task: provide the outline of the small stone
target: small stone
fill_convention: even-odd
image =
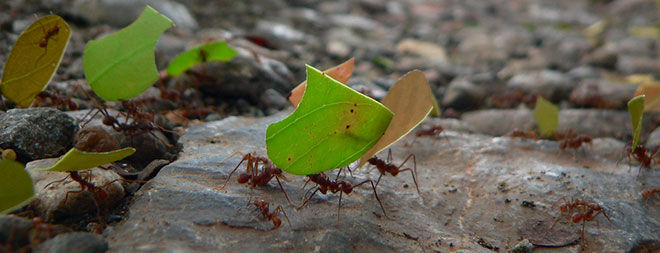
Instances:
[[[73,118],[58,110],[50,108],[30,108],[26,109],[14,109],[10,110],[5,114],[0,115],[0,147],[6,149],[11,148],[17,153],[17,160],[25,163],[32,160],[55,157],[62,155],[71,147],[76,128]]]
[[[573,81],[565,75],[559,72],[550,70],[544,70],[532,72],[522,73],[515,76],[510,79],[507,84],[507,88],[514,90],[518,89],[528,94],[532,94],[535,93],[553,101],[558,101],[567,96],[572,90],[575,85]]]
[[[262,108],[269,108],[282,109],[288,106],[289,104],[288,100],[281,94],[277,91],[273,89],[267,89],[261,96],[261,102]]]
[[[448,59],[446,54],[446,50],[442,47],[436,44],[429,42],[422,41],[410,39],[406,39],[398,43],[396,47],[400,53],[417,55],[425,58],[436,63],[447,63]]]
[[[121,178],[115,171],[96,168],[79,172],[85,176],[88,172],[91,178],[89,181],[98,187],[102,187],[106,199],[102,199],[100,192],[90,193],[87,189],[82,192],[78,192],[81,188],[80,184],[67,177],[67,173],[36,170],[33,168],[46,168],[52,166],[58,159],[45,159],[33,161],[27,164],[26,168],[34,182],[35,196],[34,206],[36,212],[46,220],[58,220],[88,213],[95,214],[98,212],[104,212],[103,208],[111,209],[119,203],[123,199],[125,192],[121,182]],[[65,178],[65,180],[57,182]]]
[[[481,102],[484,98],[486,94],[483,92],[483,88],[479,87],[466,79],[460,78],[455,78],[449,85],[446,91],[442,100],[442,105],[448,107],[458,110],[464,110],[474,108],[478,108]]]
[[[84,232],[73,232],[71,233],[67,233],[61,234],[41,244],[35,248],[35,252],[65,252],[78,253],[76,252],[102,253],[108,251],[108,242],[101,236],[96,234]]]
[[[533,252],[534,246],[532,243],[530,243],[528,239],[525,239],[521,241],[512,248],[510,252],[513,253],[531,253]]]
[[[106,152],[120,149],[120,146],[116,139],[109,134],[100,126],[87,126],[77,132],[74,139],[74,147],[81,151],[92,152]]]
[[[29,236],[29,232],[34,226],[29,220],[24,218],[11,215],[0,215],[0,245],[5,249],[11,249],[8,251],[16,250],[21,248],[29,244],[30,240]]]

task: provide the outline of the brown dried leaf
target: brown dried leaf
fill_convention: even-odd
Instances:
[[[329,69],[325,70],[323,73],[338,81],[343,84],[346,84],[349,80],[354,68],[354,57],[345,62]],[[304,81],[292,90],[290,94],[288,100],[292,103],[294,107],[297,107],[301,100],[305,90],[307,81]]]

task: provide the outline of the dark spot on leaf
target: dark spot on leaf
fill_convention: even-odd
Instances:
[[[354,111],[354,109],[351,109],[350,112],[353,113]]]
[[[350,127],[350,125],[346,125],[346,129],[349,129]]]
[[[354,102],[354,106],[357,106],[356,102],[355,104]]]
[[[291,157],[288,157],[287,160],[290,161],[291,161]]]

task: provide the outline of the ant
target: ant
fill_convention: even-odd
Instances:
[[[43,57],[47,55],[47,53],[48,43],[50,39],[54,39],[53,37],[59,34],[60,29],[59,24],[57,24],[49,29],[47,31],[46,29],[41,22],[38,20],[37,21],[41,27],[44,34],[44,35],[39,42],[39,47],[45,49],[44,53],[37,59],[37,62]],[[35,17],[38,19],[38,16],[37,17],[35,13]]]
[[[582,222],[581,237],[584,240],[584,234],[585,226],[586,222],[595,220],[601,213],[609,222],[613,222],[611,220],[605,211],[599,204],[578,199],[575,199],[560,206],[561,216],[557,218],[549,229],[550,230],[557,222],[561,217],[565,217],[574,223]]]
[[[521,130],[516,128],[505,135],[505,136],[516,137],[532,139],[536,139],[537,137],[536,133],[533,131],[527,131]]]
[[[50,104],[51,104],[57,107],[64,106],[68,107],[69,109],[73,111],[78,109],[78,105],[70,99],[72,98],[70,97],[64,98],[60,95],[56,94],[55,92],[44,90],[37,94],[36,98],[38,99],[39,103],[43,102],[45,105],[45,101],[50,100]]]
[[[567,134],[555,134],[555,139],[559,141],[561,141],[560,146],[560,150],[564,150],[567,148],[572,148],[576,150],[580,148],[584,143],[588,143],[591,144],[593,139],[589,136],[581,134],[577,135],[574,135],[572,128]]]
[[[236,167],[232,170],[221,188],[224,189],[232,175],[240,166],[245,161],[247,161],[246,171],[238,176],[237,182],[240,184],[247,184],[253,188],[260,187],[265,187],[274,178],[275,178],[281,190],[284,194],[288,202],[293,206],[295,206],[289,198],[280,181],[280,177],[284,181],[288,180],[284,177],[283,171],[270,162],[267,158],[255,154],[257,153],[250,153],[243,155],[242,159]],[[259,170],[259,163],[262,163],[262,171]]]
[[[434,125],[427,129],[422,129],[416,132],[415,135],[416,139],[417,137],[428,136],[435,136],[441,134],[444,130],[444,128],[442,126],[438,125]],[[447,136],[443,136],[445,137],[446,140],[447,138]]]
[[[657,152],[659,147],[655,147],[652,151],[648,149],[643,145],[639,144],[633,150],[631,145],[626,145],[626,151],[628,155],[629,163],[632,157],[640,163],[640,172],[642,167],[650,168],[654,162],[654,158]]]
[[[271,221],[276,228],[280,227],[282,222],[278,215],[280,211],[283,213],[290,228],[291,226],[288,216],[280,204],[270,213],[269,206],[270,208],[270,203],[264,200],[250,201],[252,200],[248,201],[248,205],[251,204],[257,208],[253,211],[259,211],[264,218]]]
[[[416,178],[416,159],[414,154],[410,154],[398,167],[392,163],[392,157],[391,148],[388,151],[388,156],[386,161],[384,161],[375,156],[369,159],[368,158],[368,163],[375,166],[379,170],[380,174],[377,181],[375,185],[377,187],[383,175],[389,173],[395,178],[400,172],[405,171],[410,171],[412,175],[418,194],[421,196],[420,190],[419,190]],[[411,157],[414,165],[413,169],[409,168],[401,169]]]
[[[653,189],[646,190],[643,192],[642,193],[642,198],[647,198],[652,195],[654,194],[659,197],[660,197],[660,189],[656,188],[651,188]]]
[[[377,196],[376,188],[372,180],[368,179],[360,183],[353,185],[345,181],[338,181],[338,178],[342,170],[340,169],[336,179],[333,181],[328,178],[324,173],[319,173],[306,176],[309,178],[305,184],[306,185],[310,180],[318,185],[317,187],[311,194],[297,209],[301,209],[317,192],[319,192],[326,195],[329,190],[332,193],[340,193],[339,199],[338,210],[338,222],[340,218],[340,212],[342,195],[343,193],[350,194],[354,188],[366,183],[370,183],[374,192],[376,198],[379,203],[382,210],[385,216],[387,217],[387,214],[378,195]]]

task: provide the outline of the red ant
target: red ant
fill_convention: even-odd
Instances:
[[[72,101],[70,97],[66,98],[64,98],[61,96],[55,93],[50,91],[44,90],[37,94],[36,98],[40,101],[45,101],[49,98],[51,104],[57,107],[63,106],[67,106],[70,110],[76,110],[78,109],[78,105],[74,102]]]
[[[598,215],[602,214],[608,221],[612,222],[608,215],[607,215],[605,211],[599,204],[578,199],[568,202],[560,206],[561,216],[557,218],[549,229],[551,229],[561,217],[565,217],[574,223],[582,222],[581,237],[583,240],[584,238],[585,223],[596,219]]]
[[[417,137],[428,136],[435,136],[441,134],[444,130],[445,129],[441,126],[439,125],[434,125],[427,129],[422,129],[416,132],[415,135],[416,139]],[[446,135],[445,137],[444,135],[445,139],[447,139]]]
[[[659,197],[660,197],[660,189],[656,188],[651,188],[653,189],[646,190],[643,192],[642,193],[642,198],[646,198],[654,194]]]
[[[265,187],[274,178],[275,178],[280,188],[284,194],[289,204],[295,206],[290,200],[279,179],[287,180],[284,176],[282,170],[274,165],[266,157],[259,156],[254,153],[249,153],[244,155],[242,159],[239,163],[230,173],[222,187],[224,189],[232,175],[240,166],[245,161],[247,161],[246,171],[238,176],[237,182],[240,184],[247,184],[253,188],[258,187]],[[262,170],[259,172],[259,163],[262,163]]]
[[[650,168],[654,162],[654,158],[657,152],[659,147],[656,147],[651,151],[641,144],[636,146],[634,151],[630,145],[626,146],[626,151],[628,155],[629,165],[632,157],[640,163],[640,172],[642,167]]]
[[[305,184],[305,185],[310,181],[315,182],[318,186],[312,193],[297,209],[302,208],[318,191],[325,195],[329,191],[332,193],[340,193],[339,199],[338,210],[338,221],[340,218],[340,212],[342,195],[343,193],[350,194],[354,188],[366,183],[370,183],[374,192],[376,198],[379,203],[382,210],[385,216],[388,217],[382,203],[377,194],[375,185],[374,185],[372,180],[368,179],[360,183],[353,185],[345,181],[338,181],[339,174],[341,173],[341,168],[338,174],[337,173],[337,178],[333,181],[328,178],[324,173],[319,173],[306,176],[309,178]]]
[[[40,25],[44,34],[39,43],[39,47],[45,49],[44,53],[37,59],[37,62],[43,57],[47,55],[48,42],[50,39],[54,39],[53,37],[59,33],[60,29],[59,25],[57,24],[49,29],[47,31],[45,28],[38,19],[37,21]],[[37,17],[35,13],[35,17]]]
[[[533,131],[527,131],[521,130],[516,128],[505,135],[505,136],[516,137],[532,139],[536,139],[537,137],[536,133]]]
[[[268,220],[272,221],[272,222],[276,229],[280,227],[282,222],[277,213],[281,211],[284,215],[290,227],[291,227],[291,225],[288,217],[281,205],[278,205],[271,213],[269,209],[270,205],[268,201],[262,200],[258,200],[253,202],[252,201],[248,201],[248,205],[253,204],[256,208],[255,210],[260,212],[263,217]]]
[[[567,134],[555,134],[555,139],[559,141],[561,140],[560,146],[560,150],[564,150],[567,148],[572,148],[576,150],[580,148],[584,143],[592,143],[592,138],[589,136],[581,134],[574,136],[572,128]]]
[[[383,175],[390,173],[395,178],[400,172],[405,171],[410,171],[412,175],[418,194],[421,196],[420,190],[419,190],[416,178],[416,159],[414,154],[410,154],[399,166],[392,164],[392,154],[390,149],[388,153],[387,161],[384,161],[375,156],[369,159],[368,158],[368,163],[375,166],[379,170],[380,174],[377,181],[375,185],[377,187]],[[411,157],[414,165],[412,169],[410,168],[400,169]]]

